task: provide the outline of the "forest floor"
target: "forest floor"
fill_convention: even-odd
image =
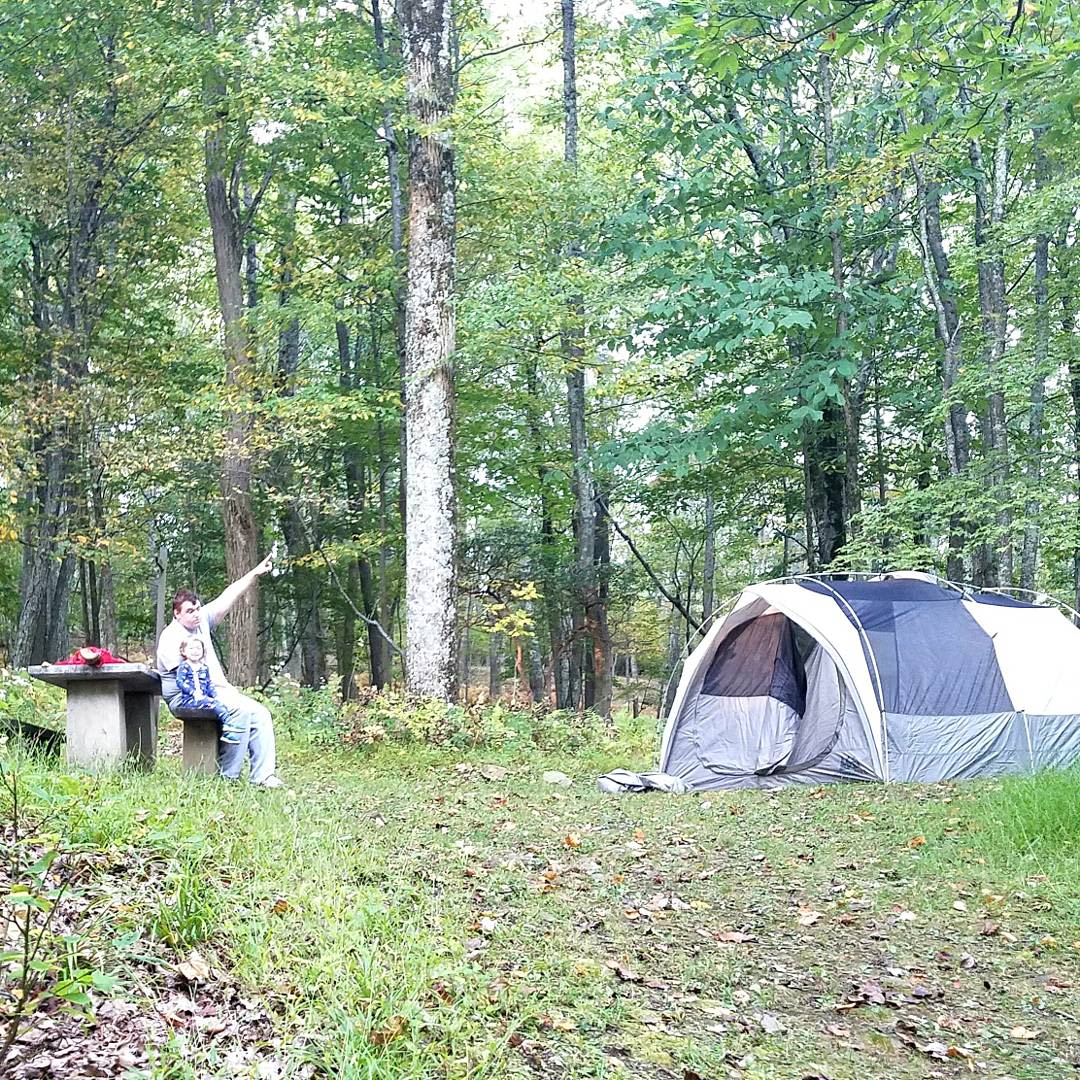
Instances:
[[[90,1077],[221,1078],[542,1077],[753,1078],[1062,1077],[1080,1070],[1080,846],[1074,797],[1078,777],[904,787],[796,788],[780,793],[610,797],[595,790],[595,775],[618,764],[644,768],[652,758],[652,724],[642,722],[599,746],[569,754],[521,744],[478,752],[391,745],[353,749],[286,739],[281,770],[292,789],[268,792],[182,775],[167,756],[154,774],[71,779],[56,763],[5,750],[32,802],[51,806],[76,871],[67,919],[83,934],[82,957],[120,979],[114,994],[97,996],[90,1026],[49,1010],[17,1046],[9,1074],[19,1080]]]

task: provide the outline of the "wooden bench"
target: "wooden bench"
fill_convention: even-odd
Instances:
[[[64,687],[67,693],[67,760],[70,765],[94,771],[117,767],[128,759],[144,770],[152,768],[156,758],[160,688],[160,678],[156,670],[142,663],[125,663],[92,667],[80,665],[42,665],[28,668],[31,676],[47,683]],[[212,775],[217,774],[220,727],[216,715],[209,710],[179,707],[171,712],[184,724],[182,762],[185,770]]]

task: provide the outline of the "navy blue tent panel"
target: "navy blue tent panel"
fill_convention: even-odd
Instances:
[[[1018,608],[1048,607],[1053,605],[1030,603],[1005,594],[995,593],[973,592],[965,598],[973,602],[990,606],[996,606]]]
[[[702,693],[717,697],[772,697],[788,705],[799,715],[804,714],[806,701],[806,677],[804,665],[795,643],[793,626],[784,615],[775,613],[749,620],[735,628],[721,643],[706,673]]]
[[[827,585],[814,581],[800,582],[803,587],[827,595],[843,597],[839,605],[853,624],[864,632],[863,645],[872,676],[879,680],[884,711],[897,714],[932,716],[976,715],[1015,711],[999,669],[992,641],[963,606],[961,593],[929,582],[903,579],[871,582],[834,580]]]

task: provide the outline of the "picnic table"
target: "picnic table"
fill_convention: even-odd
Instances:
[[[45,682],[64,687],[67,692],[67,759],[70,764],[93,770],[114,767],[131,757],[142,768],[152,768],[156,753],[160,677],[154,669],[143,663],[122,663],[96,666],[78,665],[43,665],[29,667],[29,675]]]

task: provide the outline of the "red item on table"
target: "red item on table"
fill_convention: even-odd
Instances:
[[[57,666],[86,666],[95,667],[103,665],[127,663],[128,661],[121,657],[115,656],[107,649],[93,646],[85,646],[75,650],[66,658],[55,662]]]

